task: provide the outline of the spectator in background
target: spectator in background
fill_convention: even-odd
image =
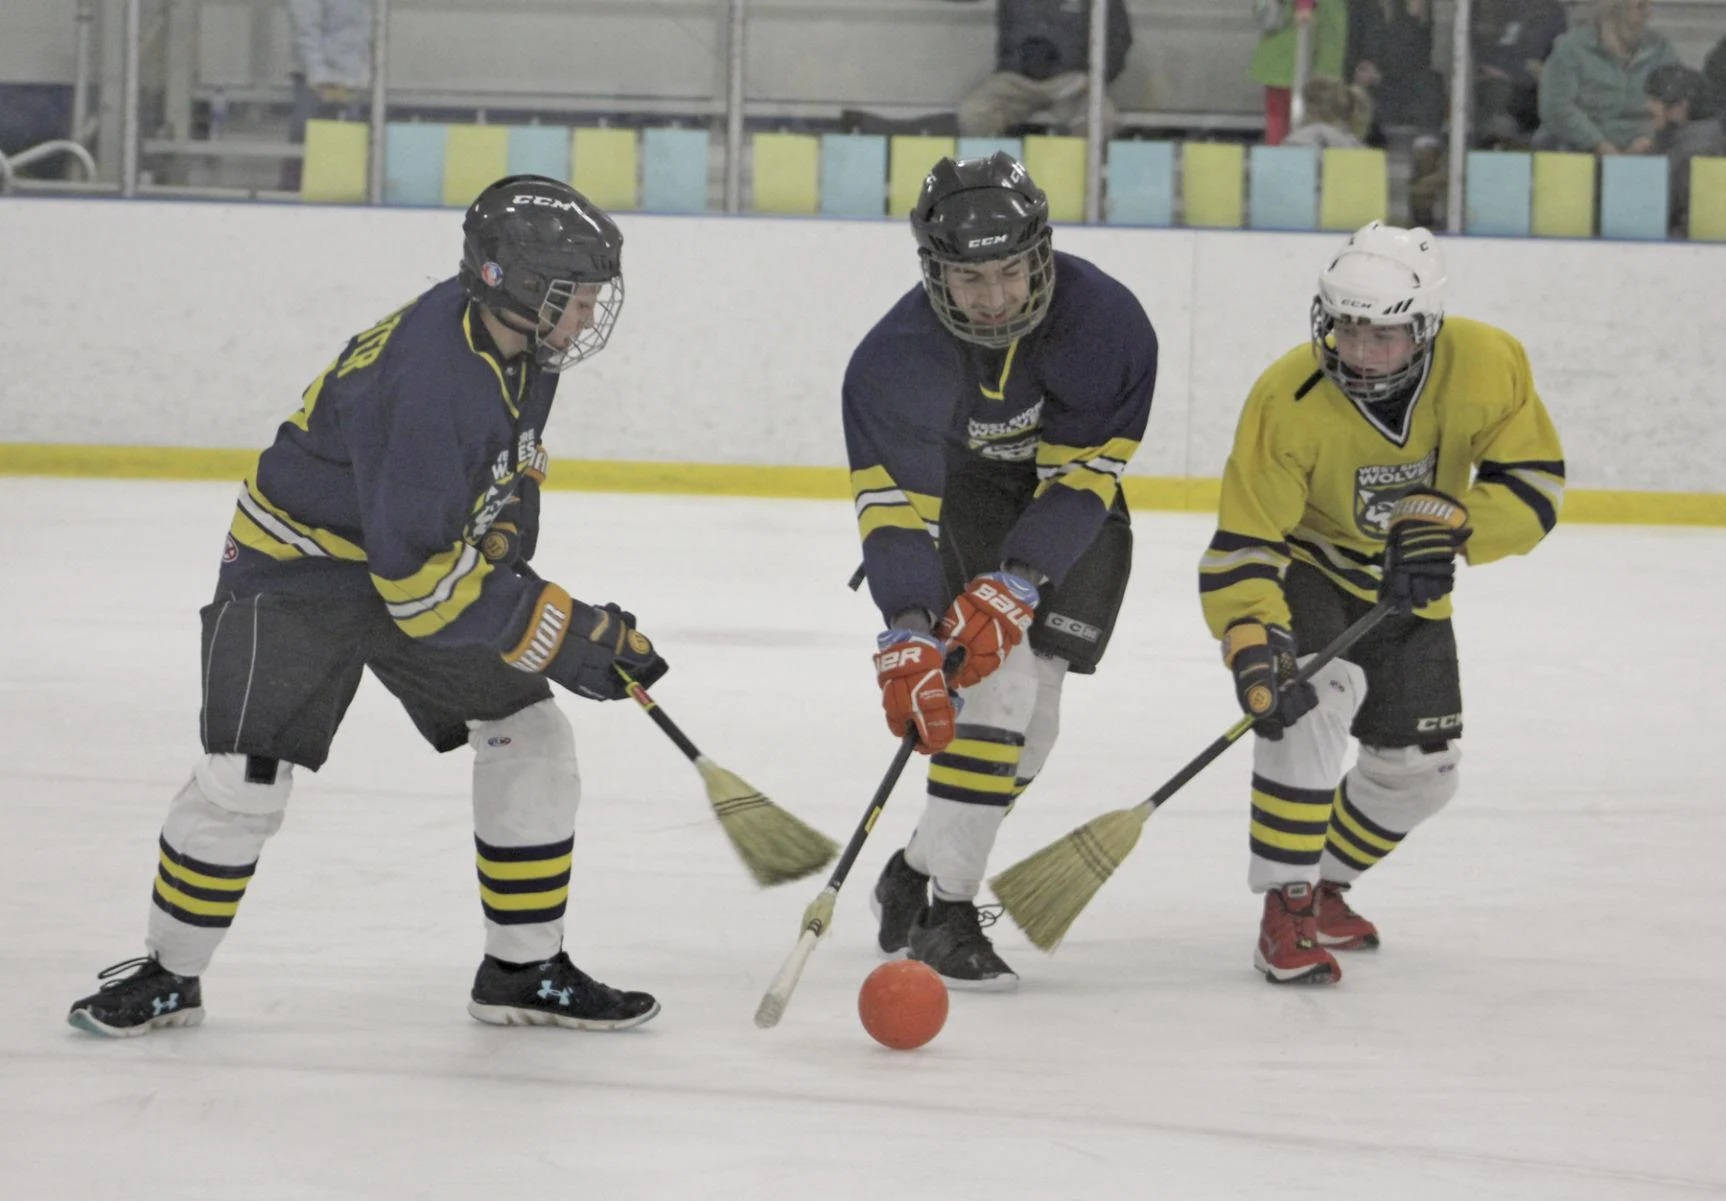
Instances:
[[[1373,97],[1374,127],[1367,141],[1383,145],[1385,129],[1406,130],[1411,135],[1435,133],[1444,121],[1446,102],[1443,80],[1432,67],[1433,35],[1432,17],[1428,0],[1354,0],[1350,3],[1344,78]]]
[[[1335,79],[1320,77],[1308,80],[1303,90],[1304,121],[1283,139],[1282,146],[1298,146],[1358,148],[1364,146],[1363,137],[1372,120],[1371,101],[1362,89],[1350,87]]]
[[[1697,155],[1712,156],[1726,155],[1726,132],[1709,103],[1704,75],[1676,62],[1657,68],[1649,74],[1645,87],[1647,108],[1653,123],[1653,152],[1666,155],[1669,161],[1669,232],[1674,236],[1686,235],[1688,227],[1690,160]]]
[[[1473,136],[1479,145],[1501,148],[1526,148],[1539,123],[1538,86],[1542,69],[1558,38],[1568,30],[1568,18],[1559,0],[1476,0],[1470,34],[1475,71]]]
[[[1047,111],[1053,125],[1064,132],[1085,133],[1088,108],[1088,79],[1091,0],[997,0],[997,69],[961,101],[958,113],[959,133],[965,136],[999,136]],[[1104,80],[1112,83],[1121,73],[1133,37],[1124,0],[1108,0]],[[1105,128],[1113,125],[1113,109],[1105,95]]]
[[[1646,153],[1653,147],[1653,131],[1645,97],[1645,83],[1656,68],[1679,61],[1668,39],[1646,26],[1652,0],[1598,0],[1595,19],[1560,36],[1539,78],[1539,109],[1541,125],[1534,142],[1535,148],[1593,152],[1597,154]]]
[[[313,118],[357,118],[370,89],[374,0],[283,0],[292,26],[297,67],[293,74],[294,99],[289,128],[289,140],[297,145],[304,142],[307,121]],[[297,190],[300,184],[302,160],[290,159],[284,163],[281,180],[283,190]]]
[[[1254,0],[1254,10],[1262,32],[1249,71],[1250,78],[1265,87],[1266,145],[1280,145],[1290,132],[1291,90],[1296,72],[1296,22],[1310,22],[1308,78],[1342,79],[1348,26],[1348,13],[1345,0],[1316,0],[1310,10],[1297,8],[1295,0]]]
[[[1708,106],[1718,113],[1726,113],[1726,37],[1722,37],[1709,52],[1703,61],[1702,72],[1706,82],[1706,91]]]

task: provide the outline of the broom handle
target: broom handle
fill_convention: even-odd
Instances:
[[[869,807],[840,856],[828,881],[827,888],[836,893],[845,881],[866,840],[917,745],[918,734],[914,730],[903,737],[894,758],[871,800]]]
[[[1240,719],[1137,807],[1149,815],[1253,727],[1254,719],[1244,714]],[[1352,646],[1397,609],[1391,601],[1381,601],[1299,668],[1284,690],[1305,682]]]
[[[668,716],[642,685],[637,682],[621,667],[615,667],[616,672],[624,682],[628,693],[654,722],[692,762],[702,757],[701,753],[695,745]]]

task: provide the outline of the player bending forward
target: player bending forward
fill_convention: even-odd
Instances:
[[[1039,771],[1056,739],[1062,683],[1068,671],[1094,672],[1108,641],[1130,571],[1131,535],[1118,478],[1144,435],[1156,376],[1157,342],[1151,324],[1131,291],[1091,263],[1052,250],[1046,196],[1016,160],[1001,152],[987,159],[939,160],[925,181],[911,216],[924,276],[867,334],[850,361],[843,387],[844,428],[868,582],[886,624],[875,661],[889,727],[932,756],[924,815],[906,848],[891,857],[875,887],[880,949],[924,960],[955,986],[1002,990],[1018,981],[983,933],[975,900],[1002,817]],[[962,712],[955,708],[941,665],[956,650]]]
[[[102,990],[73,1004],[69,1022],[92,1033],[120,1036],[202,1021],[200,978],[232,921],[267,839],[281,827],[295,766],[320,768],[366,667],[397,699],[436,750],[474,749],[472,797],[486,948],[468,1009],[479,1021],[616,1029],[645,1023],[660,1009],[652,995],[608,988],[576,968],[561,948],[579,783],[572,728],[551,697],[550,681],[596,701],[624,697],[618,665],[651,684],[667,667],[623,609],[584,605],[531,569],[545,460],[541,439],[561,371],[604,347],[622,304],[621,236],[609,217],[564,183],[519,175],[489,186],[467,210],[461,271],[353,338],[308,389],[239,494],[212,603],[203,609],[203,758],[171,805],[162,830],[144,956],[104,970]]]
[[[1311,339],[1265,370],[1247,400],[1224,476],[1217,531],[1199,565],[1202,606],[1246,713],[1257,718],[1251,797],[1250,886],[1266,898],[1254,962],[1271,982],[1334,983],[1342,973],[1332,952],[1377,947],[1380,935],[1345,899],[1352,882],[1449,801],[1458,785],[1462,712],[1450,598],[1458,553],[1476,565],[1530,550],[1556,524],[1565,472],[1559,440],[1533,383],[1524,349],[1511,335],[1481,322],[1443,316],[1444,267],[1431,233],[1373,223],[1356,232],[1321,273],[1311,311]],[[1383,597],[1399,610],[1306,684],[1278,695],[1302,653],[1320,649]],[[1360,742],[1356,764],[1343,773],[1349,735]]]

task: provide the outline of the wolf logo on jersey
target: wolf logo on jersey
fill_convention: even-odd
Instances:
[[[1389,515],[1393,506],[1405,494],[1417,488],[1431,486],[1436,462],[1436,451],[1432,451],[1416,463],[1359,467],[1356,472],[1354,515],[1357,527],[1366,537],[1382,540],[1387,536]]]

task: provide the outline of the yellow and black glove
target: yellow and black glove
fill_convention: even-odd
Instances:
[[[1280,739],[1284,731],[1317,705],[1317,694],[1311,682],[1290,683],[1297,670],[1296,642],[1288,629],[1248,619],[1237,622],[1226,628],[1222,644],[1223,660],[1233,674],[1237,697],[1244,713],[1254,718],[1254,729],[1260,735],[1274,741]]]
[[[1465,505],[1437,490],[1420,489],[1405,494],[1393,504],[1389,517],[1380,597],[1407,611],[1421,607],[1450,593],[1455,583],[1455,557],[1471,534]]]

